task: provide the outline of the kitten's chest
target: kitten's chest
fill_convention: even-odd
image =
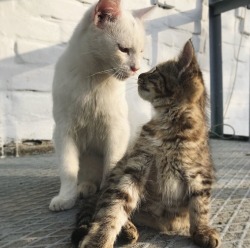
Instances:
[[[180,163],[174,159],[170,159],[166,161],[161,161],[164,159],[160,159],[158,166],[157,174],[158,190],[164,203],[165,204],[171,206],[179,206],[186,201],[188,190],[187,184],[184,178],[185,173]]]

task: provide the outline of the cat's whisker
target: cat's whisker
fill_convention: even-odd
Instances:
[[[117,75],[118,79],[121,80],[122,80],[122,71],[123,70],[119,69]]]
[[[87,78],[88,78],[92,77],[96,75],[108,73],[116,70],[118,68],[115,67],[110,69],[109,69],[97,72],[88,76]]]
[[[116,75],[115,75],[119,81],[120,80],[122,79],[122,75],[121,75],[120,71],[117,71]]]
[[[81,53],[81,55],[83,55],[90,54],[95,52],[97,51],[87,51],[89,52]]]
[[[117,69],[114,73],[113,76],[117,77],[120,81],[120,77],[121,67],[117,67]]]

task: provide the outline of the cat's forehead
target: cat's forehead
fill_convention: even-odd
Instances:
[[[124,12],[120,18],[117,21],[113,30],[113,34],[118,41],[124,44],[124,46],[131,47],[143,47],[144,45],[144,35],[145,37],[144,29],[142,23],[138,19],[133,17],[130,12]]]

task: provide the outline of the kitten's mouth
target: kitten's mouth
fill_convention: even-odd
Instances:
[[[138,79],[138,86],[139,90],[141,90],[149,92],[149,90],[146,85],[144,81],[140,79]]]

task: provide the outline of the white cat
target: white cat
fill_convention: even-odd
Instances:
[[[53,211],[65,210],[74,206],[78,193],[85,197],[96,192],[97,188],[103,183],[107,173],[125,153],[130,139],[130,129],[128,119],[128,109],[125,97],[125,84],[124,80],[133,75],[140,67],[140,61],[144,46],[144,27],[139,19],[151,9],[144,9],[133,14],[122,9],[119,0],[101,0],[89,9],[75,30],[66,50],[59,60],[56,66],[53,87],[53,113],[55,121],[54,139],[56,151],[59,159],[59,166],[61,185],[59,194],[52,199],[49,208]]]

